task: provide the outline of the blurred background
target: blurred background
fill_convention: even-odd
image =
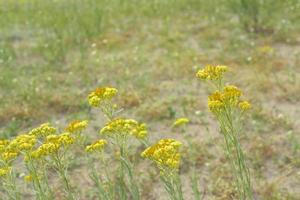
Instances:
[[[110,86],[118,88],[119,92],[116,103],[126,110],[126,115],[148,123],[152,138],[169,137],[178,137],[170,127],[177,117],[187,117],[192,119],[187,131],[199,142],[199,167],[203,172],[201,176],[201,186],[206,199],[231,199],[232,188],[228,183],[228,167],[224,160],[221,147],[222,139],[218,133],[218,126],[207,109],[208,87],[196,79],[195,72],[205,64],[217,64],[228,65],[231,69],[225,78],[229,83],[238,85],[253,104],[253,108],[246,121],[245,133],[241,139],[251,166],[257,198],[265,200],[300,199],[300,68],[300,0],[105,0],[0,0],[0,138],[11,137],[47,121],[61,127],[74,118],[91,120],[94,127],[89,130],[95,132],[104,122],[102,117],[97,113],[91,112],[87,102],[87,94],[98,86]],[[150,194],[144,194],[146,199],[158,199]],[[159,190],[158,186],[153,186],[153,190]]]

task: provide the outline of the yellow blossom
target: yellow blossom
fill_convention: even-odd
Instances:
[[[85,150],[88,152],[102,151],[106,145],[107,143],[107,141],[102,139],[101,139],[97,141],[92,144],[87,146]]]
[[[9,143],[9,140],[0,140],[0,153],[4,151]]]
[[[55,134],[56,132],[56,128],[52,127],[49,123],[44,123],[45,124],[41,124],[39,127],[35,128],[28,133],[31,135],[35,135],[37,137],[44,137],[51,134]]]
[[[231,100],[239,98],[242,94],[241,90],[236,87],[237,86],[231,85],[226,86],[224,88],[223,97],[222,97],[224,101],[227,100]]]
[[[259,47],[258,50],[260,52],[263,54],[268,54],[268,53],[272,54],[274,52],[274,48],[270,47],[272,46],[264,45],[266,46]]]
[[[143,138],[147,137],[148,132],[147,131],[146,125],[142,123],[140,123],[132,119],[123,119],[119,118],[121,119],[116,119],[111,121],[104,127],[100,130],[100,134],[113,136],[111,135],[117,134],[125,136],[130,135],[140,139],[145,139]]]
[[[141,155],[142,157],[147,158],[154,161],[161,170],[165,167],[166,167],[170,169],[178,169],[179,167],[180,161],[180,157],[179,148],[182,144],[180,142],[174,139],[161,139],[159,142],[147,148]]]
[[[4,167],[0,168],[0,177],[4,176],[11,172],[11,169],[13,168],[9,167]]]
[[[37,140],[35,135],[24,134],[20,134],[8,144],[7,149],[9,149],[11,151],[15,151],[17,152],[22,151],[26,151],[31,150],[34,146],[36,144]]]
[[[75,141],[75,139],[69,134],[71,133],[63,133],[59,135],[53,135],[55,134],[49,135],[47,136],[44,143],[34,151],[31,152],[31,156],[36,159],[50,155],[57,152],[62,148],[66,147],[74,143]]]
[[[239,108],[244,111],[249,110],[251,108],[251,104],[247,101],[241,101],[239,104]]]
[[[216,91],[208,97],[208,106],[211,112],[216,113],[220,111],[227,106],[237,106],[238,103],[242,94],[241,90],[237,88],[238,87],[231,85],[229,85],[224,87],[223,92],[217,91]]]
[[[1,160],[2,160],[6,162],[8,162],[14,159],[18,156],[18,153],[13,151],[3,151],[5,152],[1,153]]]
[[[227,71],[228,67],[226,66],[219,66],[221,65],[214,66],[208,65],[204,67],[204,69],[199,70],[196,75],[199,78],[205,80],[218,80],[222,78],[223,74]]]
[[[211,100],[209,100],[208,103],[209,110],[214,113],[217,113],[223,109],[225,105],[223,102],[216,100],[217,101]]]
[[[101,87],[103,88],[98,88],[94,91],[90,93],[88,97],[89,100],[89,104],[94,107],[98,107],[101,106],[102,102],[111,100],[116,94],[117,93],[117,89],[108,87]]]
[[[75,120],[70,123],[69,124],[66,129],[66,131],[71,133],[80,132],[85,129],[88,125],[88,121],[86,120],[81,121],[79,120]]]
[[[27,182],[31,182],[32,180],[32,176],[31,175],[28,175],[24,176],[24,181]]]
[[[188,122],[189,124],[189,119],[187,118],[180,118],[176,119],[177,120],[173,123],[173,127],[175,127],[187,124]]]

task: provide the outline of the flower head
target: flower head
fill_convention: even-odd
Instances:
[[[219,66],[221,65],[214,66],[208,65],[203,69],[199,70],[196,75],[199,78],[203,80],[217,80],[221,79],[223,75],[228,69],[228,67],[226,66]]]
[[[103,150],[107,143],[107,141],[102,139],[101,139],[97,141],[92,144],[87,146],[85,150],[88,152],[94,152],[98,151],[98,152]]]
[[[176,119],[177,120],[173,123],[173,127],[176,127],[187,124],[188,122],[189,124],[189,119],[187,118],[180,118]]]
[[[7,150],[3,152],[2,152],[0,157],[2,158],[0,159],[6,162],[9,162],[16,158],[19,154],[18,153],[18,152]]]
[[[251,104],[247,101],[241,101],[239,104],[239,108],[243,111],[249,110],[251,108]]]
[[[170,169],[178,169],[179,167],[180,161],[180,157],[179,148],[182,144],[180,142],[174,139],[161,139],[159,142],[149,147],[145,150],[142,152],[141,156],[145,158],[147,158],[155,162],[157,166],[161,169],[163,169],[166,167]]]
[[[28,175],[24,176],[24,181],[28,183],[31,182],[32,182],[32,176],[31,175]]]
[[[100,130],[100,134],[107,135],[116,135],[114,134],[126,136],[129,135],[133,136],[139,139],[143,139],[143,138],[147,137],[147,129],[145,124],[141,123],[138,122],[132,119],[125,119],[119,118],[121,119],[116,119],[111,121],[104,127]]]
[[[88,121],[86,120],[81,121],[79,120],[75,120],[70,123],[69,124],[66,128],[66,131],[71,133],[80,132],[85,129],[88,125]]]
[[[0,153],[4,151],[9,143],[9,140],[7,140],[3,139],[3,141],[1,138],[0,143]]]
[[[34,151],[31,152],[31,156],[36,159],[42,158],[57,152],[61,149],[66,147],[74,143],[75,141],[75,139],[69,134],[71,133],[63,133],[59,135],[48,135],[45,140],[45,142]]]
[[[12,168],[10,167],[3,167],[1,168],[0,169],[0,177],[4,176],[10,173]]]
[[[19,152],[23,151],[27,151],[31,150],[34,146],[36,144],[37,140],[35,135],[26,134],[23,134],[19,135],[14,139],[7,145],[7,149],[9,149],[11,151]]]
[[[43,123],[45,124],[41,124],[39,127],[35,128],[29,132],[29,135],[33,135],[37,137],[44,137],[48,135],[55,134],[56,132],[56,128],[52,127],[49,123]]]
[[[89,104],[94,107],[98,107],[101,106],[102,102],[111,100],[116,94],[117,93],[117,89],[108,87],[101,87],[103,88],[98,88],[94,91],[90,93],[88,97],[89,100]]]

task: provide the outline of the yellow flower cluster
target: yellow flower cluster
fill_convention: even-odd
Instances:
[[[29,135],[33,135],[39,137],[44,137],[48,135],[55,134],[56,132],[56,128],[52,127],[49,123],[45,123],[43,124],[42,124],[38,127],[34,129],[29,132]]]
[[[218,66],[220,65],[214,66],[208,65],[203,69],[199,70],[196,75],[199,78],[205,80],[217,80],[221,79],[223,75],[228,69],[228,67],[226,66]]]
[[[187,118],[180,118],[176,119],[177,120],[173,123],[173,127],[176,127],[189,123],[189,119]]]
[[[240,97],[242,96],[242,92],[236,86],[230,85],[229,86],[225,86],[223,92],[221,92],[217,91],[210,95],[208,99],[208,106],[211,112],[216,113],[220,112],[221,110],[227,106],[232,106],[236,107],[237,106],[242,110],[246,110],[250,108],[250,103],[247,101],[240,101]]]
[[[32,180],[32,176],[31,175],[28,175],[24,176],[24,181],[27,182],[31,182]]]
[[[18,152],[23,151],[27,151],[31,150],[34,146],[36,144],[37,140],[35,135],[23,134],[19,135],[15,138],[15,139],[11,141],[7,147],[8,150]]]
[[[0,168],[0,177],[4,176],[11,172],[11,167],[4,167]]]
[[[147,158],[154,161],[160,169],[166,167],[172,169],[178,169],[179,167],[180,161],[180,157],[179,148],[182,144],[180,142],[174,139],[161,139],[160,141],[152,146],[147,148],[141,155],[142,157]]]
[[[8,150],[1,153],[1,160],[6,161],[4,162],[8,162],[12,160],[18,156],[18,153],[13,151]]]
[[[7,145],[9,144],[9,140],[0,140],[0,153],[4,151],[5,150]]]
[[[239,104],[239,108],[244,111],[249,110],[251,108],[251,104],[247,101],[241,101]]]
[[[11,146],[9,149],[9,144],[11,143],[7,140],[0,140],[0,160],[4,162],[8,162],[12,160],[18,156],[18,151],[16,149],[12,149]]]
[[[104,127],[100,130],[100,134],[109,135],[118,134],[126,136],[129,135],[133,136],[139,139],[143,139],[148,136],[146,135],[148,134],[146,126],[144,123],[140,123],[132,119],[123,119],[119,118],[121,119],[116,119],[111,121]]]
[[[89,103],[90,105],[95,107],[99,107],[103,101],[110,100],[116,95],[117,91],[117,89],[108,87],[101,87],[103,88],[98,88],[94,91],[90,93],[88,97]]]
[[[88,121],[86,120],[81,121],[79,120],[75,120],[70,123],[69,124],[66,128],[66,131],[71,133],[80,132],[85,129],[88,125]]]
[[[44,143],[34,151],[31,152],[31,156],[36,159],[38,159],[52,154],[58,152],[61,148],[66,147],[74,143],[75,141],[75,139],[68,133],[62,133],[64,134],[56,135],[48,135]]]
[[[103,150],[107,143],[107,141],[102,139],[101,139],[97,141],[92,144],[87,146],[85,150],[88,152],[94,152],[98,151],[98,152]]]

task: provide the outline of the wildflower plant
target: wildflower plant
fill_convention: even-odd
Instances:
[[[7,140],[0,140],[0,179],[3,187],[6,192],[8,198],[14,200],[19,200],[20,198],[20,193],[16,185],[16,175],[12,167],[13,162],[17,157],[19,155],[16,149],[9,147],[11,141]]]
[[[50,167],[56,170],[63,184],[64,192],[66,193],[67,199],[71,200],[76,199],[76,196],[70,182],[68,175],[69,158],[68,153],[69,147],[75,142],[75,138],[69,133],[63,133],[59,134],[52,134],[48,135],[43,139],[43,143],[37,148],[30,153],[27,159],[28,160],[38,163],[48,168]],[[36,176],[36,179],[39,180],[39,176]]]
[[[119,165],[117,172],[117,176],[115,184],[115,191],[114,189],[115,198],[123,200],[130,198],[134,200],[140,200],[140,195],[139,188],[134,176],[134,164],[130,161],[129,156],[130,147],[129,142],[132,138],[136,138],[145,144],[147,136],[147,132],[146,125],[137,121],[132,119],[116,118],[116,114],[119,112],[116,107],[112,102],[112,98],[116,95],[118,89],[107,87],[98,88],[94,91],[88,96],[89,104],[93,107],[99,108],[106,117],[108,121],[104,127],[100,130],[99,134],[109,142],[112,146],[115,149],[119,152],[117,158]],[[93,144],[92,146],[88,146],[86,150],[93,150]],[[111,185],[111,178],[107,176],[106,179],[109,180],[109,185]],[[113,198],[107,194],[106,200],[108,198]],[[100,185],[97,182],[96,185]],[[107,161],[103,161],[104,163]]]
[[[164,184],[165,188],[169,195],[170,199],[175,200],[184,200],[183,196],[181,182],[179,175],[180,157],[179,147],[182,145],[180,142],[174,139],[161,139],[160,141],[144,150],[141,155],[143,158],[147,158],[154,162],[160,171],[160,177]]]
[[[238,135],[241,131],[241,117],[244,113],[246,111],[251,108],[250,102],[241,99],[242,95],[242,91],[234,85],[224,85],[223,74],[229,69],[225,66],[207,66],[203,69],[199,70],[196,76],[202,80],[206,80],[210,81],[216,90],[208,98],[208,105],[210,112],[212,112],[218,121],[220,126],[221,132],[224,137],[225,142],[224,149],[225,155],[230,163],[232,168],[232,171],[235,177],[235,181],[239,199],[244,200],[248,199],[252,199],[252,191],[251,187],[249,170],[246,164],[245,157],[242,148],[238,139]]]

